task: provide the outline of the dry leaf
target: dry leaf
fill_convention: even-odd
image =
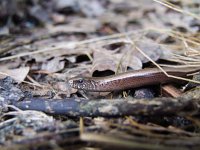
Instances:
[[[138,48],[140,49],[153,60],[156,61],[159,59],[167,58],[169,59],[172,53],[171,52],[169,49],[163,47],[162,45],[158,44],[151,40],[145,40],[147,39],[139,41],[138,41],[135,43]],[[134,55],[140,59],[143,63],[149,62],[149,60],[143,55],[138,51],[135,48],[134,53]]]
[[[54,58],[51,60],[45,63],[43,63],[41,68],[43,69],[41,70],[45,70],[51,73],[57,72],[62,70],[64,68],[65,62],[62,57],[57,57],[55,58]]]
[[[110,70],[114,72],[124,71],[129,67],[135,70],[140,69],[141,69],[142,65],[141,61],[136,57],[133,55],[126,55],[122,53],[114,53],[105,49],[101,49],[100,51],[94,51],[93,55],[94,57],[93,66],[91,70],[92,73],[97,70],[100,71]],[[118,70],[119,69],[121,70]]]
[[[1,70],[0,75],[0,79],[5,78],[7,76],[9,76],[16,80],[19,84],[20,82],[21,84],[22,80],[23,82],[29,72],[30,68],[28,67],[20,67],[22,68],[13,69]]]

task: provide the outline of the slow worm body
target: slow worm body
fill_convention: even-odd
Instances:
[[[156,68],[149,68],[147,69],[137,70],[133,71],[129,71],[124,73],[120,73],[120,74],[103,77],[76,77],[69,79],[69,85],[73,88],[87,91],[104,92],[113,91],[124,90],[126,89],[139,87],[149,85],[161,84],[165,83],[181,81],[181,80],[176,79],[166,76],[160,69]],[[199,71],[200,69],[194,68],[164,68],[165,71],[170,75],[182,77],[187,77],[188,74],[194,73]]]

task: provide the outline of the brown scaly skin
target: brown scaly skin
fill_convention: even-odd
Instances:
[[[180,82],[180,80],[169,77],[164,74],[160,69],[156,68],[147,68],[149,69],[144,69],[140,70],[130,71],[123,73],[120,74],[103,77],[76,77],[69,79],[69,85],[73,88],[87,91],[102,92],[116,91],[139,87],[149,85],[161,84],[165,83],[174,82]],[[187,75],[193,73],[200,71],[200,69],[196,68],[162,68],[170,75],[181,77],[186,77],[187,79]]]

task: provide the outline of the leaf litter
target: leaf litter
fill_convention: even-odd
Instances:
[[[199,28],[199,9],[200,3],[196,1],[183,1],[147,0],[136,1],[120,0],[105,0],[101,1],[93,0],[81,1],[75,0],[41,1],[33,1],[27,2],[23,1],[11,1],[10,5],[5,1],[0,2],[0,50],[0,72],[1,76],[0,89],[0,110],[1,118],[0,143],[3,148],[13,149],[17,145],[17,149],[23,148],[30,149],[35,142],[35,149],[51,147],[51,149],[62,148],[71,148],[75,149],[88,148],[108,149],[112,146],[119,149],[123,148],[150,149],[199,149],[199,108],[199,90],[196,84],[183,88],[186,90],[191,90],[176,99],[169,99],[169,103],[162,99],[162,86],[147,87],[103,94],[80,91],[71,88],[67,83],[69,78],[79,76],[98,76],[114,74],[131,70],[137,70],[154,66],[159,68],[166,67],[180,68],[191,67],[199,67]],[[32,111],[17,109],[13,106],[27,101],[26,110],[34,99],[38,103],[37,109]],[[133,97],[144,92],[148,95],[157,95],[157,100],[145,98],[137,101]],[[120,114],[121,116],[113,118],[106,116],[87,117],[84,113],[104,114],[111,115]],[[66,108],[70,110],[69,114],[73,114],[74,118],[54,113],[58,111],[63,112]],[[135,113],[129,116],[121,114],[127,110]],[[184,92],[181,85],[172,85],[178,90]],[[193,82],[199,83],[199,75],[197,73]],[[74,103],[66,106],[65,103],[70,103],[70,99],[75,99]],[[126,105],[126,99],[134,99],[130,102]],[[35,110],[46,110],[47,114]],[[133,111],[127,106],[131,106],[136,109]],[[173,110],[173,115],[166,115],[166,112],[170,114]],[[82,100],[84,98],[90,99],[88,101]],[[137,115],[146,113],[150,115]],[[48,143],[49,139],[54,143]],[[41,98],[43,103],[39,104]],[[77,115],[83,113],[82,117]],[[67,137],[65,141],[62,136]]]

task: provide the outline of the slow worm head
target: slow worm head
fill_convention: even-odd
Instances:
[[[70,79],[69,80],[68,82],[69,84],[72,88],[84,90],[89,91],[95,91],[96,87],[97,89],[98,87],[100,84],[101,83],[95,80],[93,79],[95,78],[81,77],[75,77]]]

